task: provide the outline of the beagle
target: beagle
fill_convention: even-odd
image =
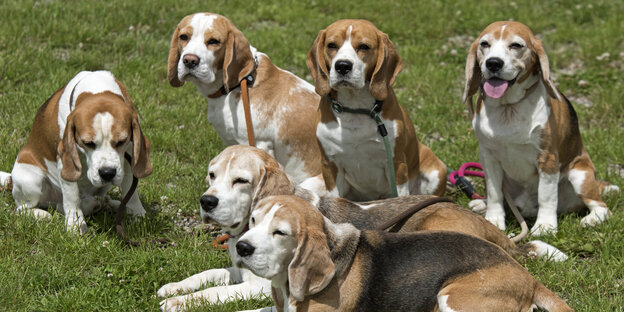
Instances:
[[[503,209],[503,187],[508,192],[524,217],[537,217],[531,231],[534,236],[557,230],[557,214],[589,210],[589,214],[580,220],[583,226],[593,226],[606,220],[611,214],[600,195],[612,191],[619,192],[619,188],[596,178],[594,165],[583,145],[574,108],[565,96],[558,91],[550,77],[549,62],[541,41],[535,37],[528,27],[518,22],[502,21],[490,24],[472,44],[466,62],[466,81],[463,100],[472,116],[472,123],[479,145],[480,159],[485,170],[487,193],[487,211],[485,217],[501,229],[505,230],[505,213]],[[486,210],[484,201],[473,201],[470,206],[476,210]],[[475,108],[471,98],[478,92]]]
[[[250,216],[249,231],[242,235],[236,245],[241,264],[260,276],[270,279],[273,290],[273,296],[278,311],[510,311],[530,311],[537,307],[551,311],[573,311],[562,299],[535,279],[500,247],[470,235],[455,232],[431,231],[398,234],[357,229],[349,223],[336,224],[324,217],[307,202],[295,196],[274,196],[260,200]]]
[[[138,178],[146,177],[153,171],[149,161],[150,143],[141,130],[137,111],[124,86],[109,71],[81,71],[69,83],[54,93],[38,110],[26,145],[20,150],[10,175],[3,172],[4,180],[12,182],[12,193],[19,213],[31,214],[40,219],[51,215],[44,209],[53,204],[65,214],[65,222],[68,231],[78,231],[81,235],[88,230],[83,216],[93,213],[100,203],[98,199],[103,197],[113,206],[118,206],[119,202],[107,198],[106,194],[112,185],[121,186],[122,194],[126,194],[130,188],[133,175]],[[134,216],[143,216],[145,211],[135,191],[127,205],[128,213]],[[126,152],[132,155],[132,163],[128,164],[123,157]]]
[[[187,81],[192,82],[203,96],[209,97],[208,108],[208,119],[226,145],[241,144],[248,144],[244,113],[241,96],[240,82],[248,77],[252,79],[249,89],[250,108],[256,145],[269,153],[280,162],[297,183],[305,182],[304,186],[319,193],[324,191],[320,166],[320,152],[314,134],[314,118],[319,99],[312,86],[304,80],[274,65],[266,54],[259,52],[251,46],[241,31],[226,17],[211,13],[196,13],[184,17],[177,26],[172,37],[168,61],[168,80],[173,87],[180,87]]]
[[[315,83],[315,90],[321,97],[316,120],[316,135],[321,149],[323,177],[327,191],[332,195],[359,201],[391,197],[386,151],[375,120],[368,114],[374,106],[380,108],[380,117],[386,128],[394,165],[398,195],[403,196],[410,194],[428,194],[443,195],[446,184],[446,167],[429,148],[417,140],[412,122],[406,112],[398,103],[392,87],[396,77],[403,66],[401,60],[388,36],[366,20],[339,20],[320,31],[307,57],[307,64]],[[354,113],[349,110],[358,110],[366,113]]]
[[[373,229],[412,206],[431,196],[415,195],[361,203],[357,203],[344,199],[327,196],[321,197],[307,190],[297,186],[291,181],[278,163],[265,151],[252,147],[239,145],[228,147],[211,161],[208,172],[210,187],[200,199],[200,215],[205,222],[214,222],[220,225],[231,237],[228,242],[232,263],[237,263],[239,257],[234,248],[240,237],[247,231],[249,218],[252,208],[259,200],[274,195],[297,195],[308,202],[330,220],[339,223],[348,222],[360,229]],[[554,247],[540,241],[532,241],[520,246],[515,245],[505,234],[487,221],[483,217],[453,203],[437,203],[420,211],[403,223],[392,228],[393,231],[408,232],[427,230],[451,230],[480,237],[500,246],[515,258],[532,257],[544,257],[556,261],[565,261],[567,256]],[[237,295],[241,298],[270,294],[270,281],[256,276],[246,269],[234,266],[226,269],[212,269],[192,276],[182,281],[164,285],[158,291],[158,295],[163,297],[180,292],[186,292],[199,289],[203,284],[212,283],[225,286],[214,287],[185,296],[173,297],[162,302],[163,310],[172,310],[183,305],[192,298],[206,298],[215,304],[217,296],[221,301],[234,299]]]

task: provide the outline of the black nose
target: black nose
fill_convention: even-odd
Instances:
[[[340,74],[344,76],[352,70],[353,64],[352,62],[344,60],[340,60],[335,63],[335,68],[338,72]]]
[[[491,57],[493,58],[489,58],[486,62],[486,68],[492,72],[496,72],[500,70],[503,66],[504,65],[504,61],[501,59],[497,57]]]
[[[200,202],[202,209],[207,212],[208,212],[214,209],[218,204],[219,200],[217,197],[210,195],[204,195],[200,198]]]
[[[199,64],[200,60],[198,56],[193,54],[188,54],[183,57],[183,62],[186,67],[190,69],[194,68],[195,67]]]
[[[241,257],[245,257],[253,254],[255,247],[244,241],[238,241],[237,245],[236,243],[236,248],[237,252]]]
[[[116,175],[116,169],[114,168],[108,168],[104,167],[106,168],[100,168],[98,171],[100,177],[105,181],[111,181]]]

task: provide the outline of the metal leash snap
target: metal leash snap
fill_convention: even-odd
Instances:
[[[342,113],[343,111],[343,106],[336,102],[332,102],[332,110],[337,113]]]

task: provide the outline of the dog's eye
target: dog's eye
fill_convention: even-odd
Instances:
[[[512,49],[519,49],[523,47],[521,44],[517,43],[513,43],[509,45],[509,48]]]
[[[90,141],[83,141],[84,146],[88,147],[86,148],[94,149],[96,148],[96,144],[94,142]]]
[[[213,172],[209,172],[209,176],[210,180],[213,180],[215,178],[215,174]]]
[[[279,230],[275,230],[273,233],[273,235],[286,236],[286,233],[283,232]]]
[[[184,34],[183,34],[179,36],[179,39],[183,41],[187,41],[188,39],[188,35]]]
[[[241,178],[237,178],[233,180],[233,185],[238,184],[245,184],[249,183],[249,181],[245,179]]]
[[[332,42],[333,43],[329,43],[327,46],[328,49],[337,49],[337,45],[336,44]]]
[[[480,44],[480,46],[486,48],[490,47],[490,44],[486,41],[482,41]]]
[[[367,51],[371,48],[368,45],[364,44],[360,44],[357,49],[359,51]]]
[[[119,141],[114,145],[118,148],[122,147],[124,144],[125,146],[126,140],[122,140],[120,141]]]
[[[205,43],[208,45],[216,45],[220,43],[220,41],[214,38],[212,38]]]

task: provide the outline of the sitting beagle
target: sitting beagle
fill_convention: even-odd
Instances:
[[[388,36],[380,31],[370,22],[363,20],[340,20],[320,31],[307,57],[307,64],[315,83],[316,92],[321,96],[317,114],[316,134],[322,153],[322,173],[326,188],[332,195],[359,201],[392,197],[387,161],[387,152],[376,122],[369,112],[376,111],[385,125],[392,154],[398,195],[403,196],[410,194],[428,194],[443,195],[446,185],[446,167],[429,148],[417,140],[413,124],[407,113],[398,103],[392,87],[396,77],[403,66],[401,60]]]
[[[264,151],[253,147],[239,145],[228,147],[210,161],[209,172],[210,187],[200,199],[200,215],[204,221],[217,223],[230,235],[229,250],[232,263],[236,263],[239,257],[234,247],[239,239],[248,229],[248,223],[252,208],[258,201],[273,195],[291,195],[295,194],[308,202],[330,220],[339,223],[348,222],[360,229],[374,229],[411,206],[419,203],[432,196],[415,195],[361,203],[352,202],[345,199],[326,196],[320,197],[309,191],[297,186],[291,181],[278,163]],[[500,246],[515,258],[530,257],[545,257],[555,261],[565,261],[567,256],[554,247],[538,240],[518,246],[503,233],[481,216],[453,203],[444,202],[435,204],[421,210],[411,217],[407,221],[392,228],[401,232],[409,232],[427,230],[451,230],[480,237]],[[195,290],[208,283],[220,285],[188,295],[174,297],[161,301],[162,310],[172,311],[182,306],[191,299],[202,298],[214,303],[218,300],[224,301],[261,295],[269,295],[270,285],[269,281],[258,277],[246,269],[234,266],[226,269],[212,269],[194,275],[179,282],[170,283],[163,286],[158,290],[158,295],[163,297],[180,292]]]
[[[563,300],[535,279],[500,247],[475,237],[454,232],[434,231],[401,234],[361,230],[348,223],[336,224],[327,219],[302,199],[294,196],[274,196],[260,200],[250,216],[249,231],[242,235],[236,245],[239,261],[256,274],[271,280],[274,301],[279,311],[529,311],[536,307],[550,311],[573,311]]]
[[[243,79],[251,79],[249,86],[249,96],[254,135],[257,147],[267,151],[283,165],[286,171],[298,183],[305,182],[304,186],[317,192],[325,192],[321,174],[320,153],[314,132],[314,118],[319,99],[312,85],[291,73],[276,67],[266,54],[259,52],[251,46],[241,31],[226,17],[211,13],[195,13],[183,18],[174,31],[170,47],[168,63],[168,78],[171,85],[178,88],[188,81],[192,82],[203,96],[210,98],[208,105],[208,119],[226,145],[241,144],[248,144],[247,132],[242,102],[240,84]]]
[[[65,214],[65,220],[68,231],[77,231],[82,234],[88,230],[83,216],[93,213],[100,203],[97,198],[105,196],[112,185],[121,186],[121,193],[126,195],[132,183],[132,177],[143,178],[152,173],[152,167],[149,161],[150,144],[140,128],[137,111],[124,86],[108,71],[83,72],[78,74],[66,85],[54,93],[38,110],[26,145],[19,151],[11,174],[2,173],[4,184],[12,183],[12,193],[19,213],[29,213],[40,219],[50,215],[47,211],[39,209],[54,205]],[[143,216],[145,211],[135,191],[127,204],[127,213],[136,216]],[[132,163],[128,164],[124,157],[125,152],[132,156]],[[109,200],[109,205],[118,206],[118,201]]]
[[[502,21],[489,25],[472,44],[466,63],[466,82],[463,100],[472,115],[472,123],[479,145],[480,158],[485,172],[487,191],[487,207],[486,218],[501,229],[505,230],[505,213],[503,209],[503,187],[510,195],[524,217],[538,217],[531,231],[535,235],[557,231],[557,214],[582,211],[588,208],[590,213],[581,220],[582,226],[592,226],[606,220],[611,214],[600,195],[610,191],[619,191],[619,187],[596,179],[594,166],[583,145],[574,108],[565,96],[559,92],[550,78],[549,62],[541,41],[535,37],[528,27],[518,22]],[[470,204],[473,209],[485,210],[484,201],[474,201]],[[478,92],[475,109],[471,98]]]

